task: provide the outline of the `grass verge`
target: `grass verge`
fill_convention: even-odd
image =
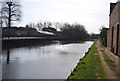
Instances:
[[[80,61],[74,70],[68,78],[68,80],[73,79],[106,79],[106,75],[103,68],[102,64],[100,60],[100,58],[98,54],[97,47],[95,46],[96,42],[94,42],[94,43],[91,47],[88,53],[87,55],[86,53],[86,56],[84,58],[80,59]]]

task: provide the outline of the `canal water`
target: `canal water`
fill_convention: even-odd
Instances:
[[[66,42],[54,41],[50,43],[45,43],[43,44],[26,47],[16,48],[7,49],[3,49],[2,59],[3,67],[2,65],[3,69],[2,75],[3,79],[65,79],[69,76],[71,72],[75,67],[76,65],[79,61],[79,59],[83,57],[85,53],[88,49],[88,48],[94,43],[90,41],[84,42]]]

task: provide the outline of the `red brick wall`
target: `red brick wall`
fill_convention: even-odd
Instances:
[[[108,37],[107,41],[108,39],[107,45],[108,43],[107,47],[108,45],[108,49],[109,47],[111,51],[111,47],[112,41],[111,43],[112,39],[112,27],[114,27],[114,31],[113,35],[114,33],[113,40],[113,48],[116,49],[116,41],[117,37],[116,39],[117,35],[117,30],[115,26],[120,20],[120,1],[115,7],[110,16],[109,25]],[[116,52],[116,50],[113,51]]]
[[[109,33],[108,46],[110,49],[111,51],[111,45],[112,41],[111,43],[112,39],[112,28],[118,21],[118,5],[117,7],[118,3],[112,12],[111,16],[110,14],[109,27]]]
[[[120,23],[120,2],[119,0],[118,7],[118,20]]]
[[[120,57],[120,23],[119,25],[119,36],[118,47],[118,54]]]
[[[119,43],[118,46],[119,44],[118,49],[118,53],[120,56],[120,0],[118,3],[118,16],[119,28]]]
[[[118,21],[118,4],[117,4],[112,13],[110,16],[110,20],[109,24],[110,28],[115,25]]]
[[[116,43],[117,39],[117,26],[114,27],[114,32],[113,41],[113,45],[114,53],[116,53],[116,52],[117,46],[116,48],[117,44],[117,41]]]
[[[111,30],[108,30],[107,37],[107,46],[110,50],[111,48]]]
[[[119,43],[118,52],[120,56],[120,23],[119,25]]]

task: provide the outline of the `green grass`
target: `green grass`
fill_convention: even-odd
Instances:
[[[69,76],[69,79],[106,79],[106,75],[103,69],[103,67],[100,61],[100,58],[98,54],[96,53],[98,53],[97,49],[95,45],[96,41],[91,47],[89,52],[88,53],[85,58],[81,59],[81,60],[78,64],[74,70],[71,74],[71,76]]]

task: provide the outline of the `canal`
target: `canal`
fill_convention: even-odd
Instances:
[[[2,75],[3,79],[65,79],[69,76],[71,72],[75,67],[79,60],[79,59],[83,57],[85,53],[88,49],[88,48],[94,43],[90,41],[82,42],[69,42],[51,41],[53,42],[45,43],[41,44],[27,47],[13,48],[7,49],[3,49],[2,56],[2,64],[3,70]]]

